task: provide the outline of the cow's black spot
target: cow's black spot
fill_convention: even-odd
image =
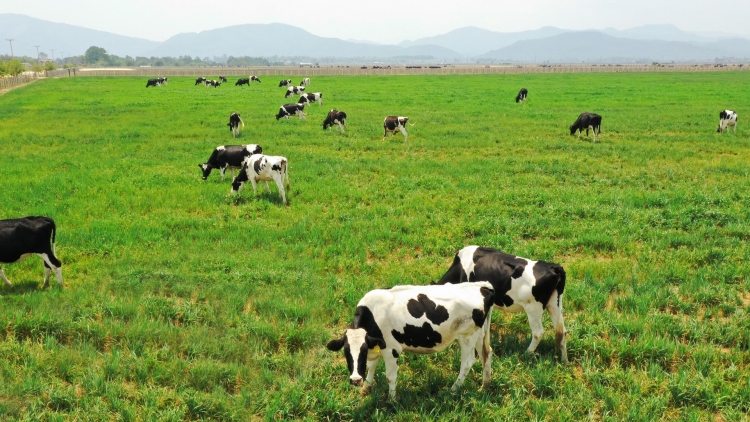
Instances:
[[[392,354],[394,358],[398,358],[399,357],[399,353],[394,349],[392,349]]]
[[[553,292],[556,290],[561,294],[564,287],[564,281],[565,273],[561,266],[543,261],[538,261],[534,266],[533,271],[536,282],[532,289],[532,294],[536,300],[544,305],[547,304]],[[558,289],[558,284],[561,287]]]
[[[442,305],[438,305],[430,299],[425,294],[419,294],[417,300],[412,299],[407,303],[407,308],[410,314],[415,318],[419,318],[424,314],[434,325],[439,325],[448,320],[449,314],[446,308]]]
[[[271,169],[275,171],[281,171],[281,165],[279,164],[274,164]]]
[[[442,338],[441,334],[435,331],[429,323],[425,322],[422,327],[406,324],[402,333],[394,329],[392,332],[393,337],[400,343],[412,347],[419,347],[431,349],[442,342]]]
[[[481,327],[484,323],[486,314],[483,310],[479,309],[473,309],[472,312],[472,319],[477,327]]]
[[[481,287],[480,291],[483,297],[484,311],[485,313],[489,312],[490,308],[493,306],[494,302],[494,290],[485,287]]]
[[[371,310],[365,306],[358,306],[355,312],[355,318],[351,328],[362,328],[372,337],[380,339],[384,339],[382,332],[376,322]]]
[[[262,164],[263,159],[262,158],[255,160],[253,163],[253,167],[255,171],[256,174],[259,174],[263,167],[263,162]]]

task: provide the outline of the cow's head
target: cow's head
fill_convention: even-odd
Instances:
[[[366,363],[368,359],[368,355],[372,355],[372,359],[376,358],[380,352],[380,348],[385,348],[386,345],[383,339],[372,337],[368,335],[365,329],[361,328],[355,329],[347,329],[345,335],[340,339],[331,340],[327,345],[328,349],[335,352],[344,349],[344,353],[347,361],[347,365],[350,375],[350,384],[357,386],[362,386],[364,382],[364,377],[366,374]]]
[[[574,135],[577,129],[577,126],[575,125],[571,125],[570,128],[570,135]]]
[[[202,179],[205,181],[210,174],[212,169],[212,167],[207,163],[203,163],[205,164],[201,164],[197,165],[201,168],[202,174]]]
[[[231,193],[238,193],[239,191],[242,187],[244,183],[244,181],[240,181],[238,180],[239,176],[235,176],[232,180],[232,184]]]

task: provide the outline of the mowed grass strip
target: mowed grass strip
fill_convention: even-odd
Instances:
[[[308,92],[323,92],[324,106],[306,106],[307,120],[275,120],[280,105],[291,102],[273,79],[245,87],[204,88],[189,78],[171,78],[168,86],[144,89],[147,78],[81,78],[45,80],[0,96],[0,218],[48,214],[58,223],[57,246],[66,286],[42,291],[43,267],[38,257],[2,267],[15,286],[0,289],[0,413],[3,419],[242,420],[254,419],[407,420],[602,419],[744,420],[750,410],[749,178],[750,140],[743,123],[750,91],[750,74],[729,72],[720,74],[581,74],[477,76],[314,77]],[[447,271],[455,252],[466,244],[486,245],[526,257],[559,262],[569,273],[563,304],[571,366],[560,366],[554,358],[551,325],[535,356],[524,355],[531,335],[525,315],[493,315],[493,385],[480,392],[481,374],[477,365],[458,394],[449,393],[460,363],[458,348],[432,356],[401,356],[398,401],[389,403],[382,363],[372,393],[362,398],[348,383],[344,356],[326,351],[324,343],[342,334],[359,300],[368,290],[402,284],[427,284]],[[249,185],[236,197],[229,195],[230,183],[215,172],[203,183],[198,167],[217,145],[258,143],[266,154],[289,158],[290,206],[283,206],[275,186],[254,196]],[[568,127],[583,110],[603,115],[601,143],[569,136]],[[409,143],[398,134],[383,141],[382,120],[387,115],[410,116]],[[321,130],[324,117],[333,107],[348,114],[346,133]],[[739,114],[738,133],[717,134],[718,112],[730,108]],[[235,140],[225,123],[235,110],[247,125]],[[512,101],[521,87],[530,89],[525,107]]]

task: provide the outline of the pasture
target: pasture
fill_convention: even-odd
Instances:
[[[62,261],[65,287],[42,290],[43,266],[37,257],[2,267],[14,286],[0,288],[0,419],[7,420],[490,420],[746,420],[750,411],[750,198],[750,76],[746,73],[709,73],[315,77],[307,92],[323,92],[324,106],[306,106],[307,120],[273,118],[285,100],[277,79],[262,77],[263,83],[235,88],[233,78],[217,89],[194,85],[194,78],[169,78],[169,86],[145,89],[146,78],[79,78],[43,80],[0,96],[0,218],[47,214],[57,222],[57,254]],[[524,354],[531,335],[525,314],[493,313],[493,375],[490,387],[480,391],[482,366],[477,362],[458,393],[450,393],[460,362],[458,346],[432,356],[401,355],[397,401],[390,401],[382,362],[368,396],[349,385],[345,359],[324,347],[350,323],[357,303],[368,290],[402,284],[426,284],[443,276],[458,249],[471,244],[491,246],[513,254],[561,263],[568,274],[563,304],[571,365],[561,366],[553,353],[554,337],[545,312],[545,336],[534,356]],[[249,185],[236,197],[230,196],[230,176],[222,182],[218,170],[202,183],[198,167],[218,144],[261,144],[265,153],[289,158],[289,206],[283,206],[275,186],[254,196]],[[583,110],[603,115],[601,143],[569,136],[568,127]],[[399,134],[382,142],[382,120],[387,115],[410,116],[409,143]],[[346,133],[321,129],[322,120],[332,107],[348,113]],[[733,108],[739,115],[737,133],[717,134],[718,112]],[[238,111],[247,126],[235,140],[226,125],[232,111]],[[513,102],[520,87],[530,90],[526,106]]]

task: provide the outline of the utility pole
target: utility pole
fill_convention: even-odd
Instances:
[[[61,62],[64,63],[64,52],[62,51],[60,52]]]
[[[36,48],[37,52],[37,63],[39,60],[39,48],[40,46],[38,45],[33,46]]]
[[[12,47],[12,42],[16,40],[14,39],[6,39],[6,41],[9,41],[11,50],[11,56],[13,59],[14,55]]]
[[[51,48],[52,58],[53,63],[54,61],[54,51],[56,50],[52,49]]]

